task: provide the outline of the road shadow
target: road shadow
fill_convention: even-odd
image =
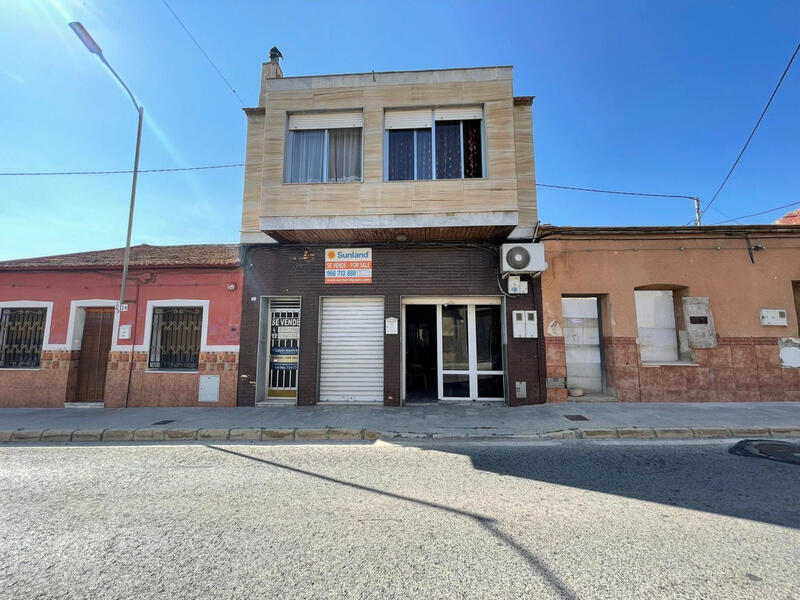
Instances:
[[[498,526],[495,520],[480,514],[458,509],[441,504],[387,491],[357,483],[294,467],[227,448],[207,444],[208,448],[234,456],[253,461],[272,467],[311,477],[319,480],[344,486],[367,493],[380,495],[400,501],[412,503],[430,509],[442,511],[471,520],[480,526],[497,540],[510,548],[520,556],[530,567],[532,574],[536,575],[549,584],[560,597],[569,600],[577,600],[578,597],[561,578],[556,575],[546,564],[527,548],[518,543]]]
[[[553,445],[515,445],[408,444],[425,450],[452,453],[469,457],[474,468],[483,471],[647,501],[800,529],[800,472],[799,466],[732,455],[727,452],[731,444],[671,445],[668,451],[663,451],[664,445],[623,444],[602,446],[578,442]]]

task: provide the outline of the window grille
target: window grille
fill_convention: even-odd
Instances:
[[[153,313],[152,328],[149,358],[149,369],[179,369],[196,370],[198,365],[202,326],[202,307],[191,308],[155,307]]]
[[[39,367],[45,327],[46,308],[4,308],[0,313],[0,367],[11,368],[34,368]]]

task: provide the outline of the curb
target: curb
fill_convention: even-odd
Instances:
[[[340,442],[410,440],[517,440],[521,441],[544,440],[606,440],[610,439],[631,440],[645,440],[718,439],[754,436],[763,437],[800,437],[800,426],[751,427],[693,427],[646,428],[628,427],[620,428],[570,429],[539,433],[464,435],[464,433],[375,431],[367,429],[333,428],[329,427],[309,429],[297,428],[274,429],[270,428],[231,428],[169,429],[149,428],[127,429],[32,429],[0,430],[0,443],[40,442],[129,442],[237,441],[246,442],[316,442],[327,441]]]
[[[773,437],[800,437],[800,426],[787,426],[775,427],[754,426],[750,427],[702,427],[638,428],[634,427],[593,429],[569,429],[540,433],[467,436],[459,434],[402,432],[384,432],[379,438],[388,441],[402,439],[446,439],[457,440],[470,439],[493,440],[563,440],[570,439],[597,440],[620,439],[624,440],[637,439],[645,440],[662,439],[720,439],[752,436]]]
[[[162,429],[149,427],[133,429],[112,428],[102,429],[32,429],[0,430],[0,442],[134,442],[209,441],[282,442],[299,441],[374,441],[383,438],[386,433],[365,429],[339,428],[287,428],[283,429],[267,428],[198,428]]]

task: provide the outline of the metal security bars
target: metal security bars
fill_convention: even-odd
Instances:
[[[0,313],[0,368],[34,368],[39,367],[45,327],[46,308],[4,308]]]
[[[269,303],[270,325],[269,357],[267,391],[267,399],[296,398],[299,357],[300,308],[300,299],[282,299],[272,298]]]
[[[187,308],[157,307],[153,309],[152,331],[149,358],[149,369],[175,369],[196,370],[198,366],[202,326],[202,308]]]

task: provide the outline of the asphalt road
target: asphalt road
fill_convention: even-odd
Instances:
[[[234,445],[0,446],[0,598],[16,598],[703,598],[800,598],[800,466],[727,454],[730,442],[652,443],[576,441],[519,445],[480,444],[265,446]]]

